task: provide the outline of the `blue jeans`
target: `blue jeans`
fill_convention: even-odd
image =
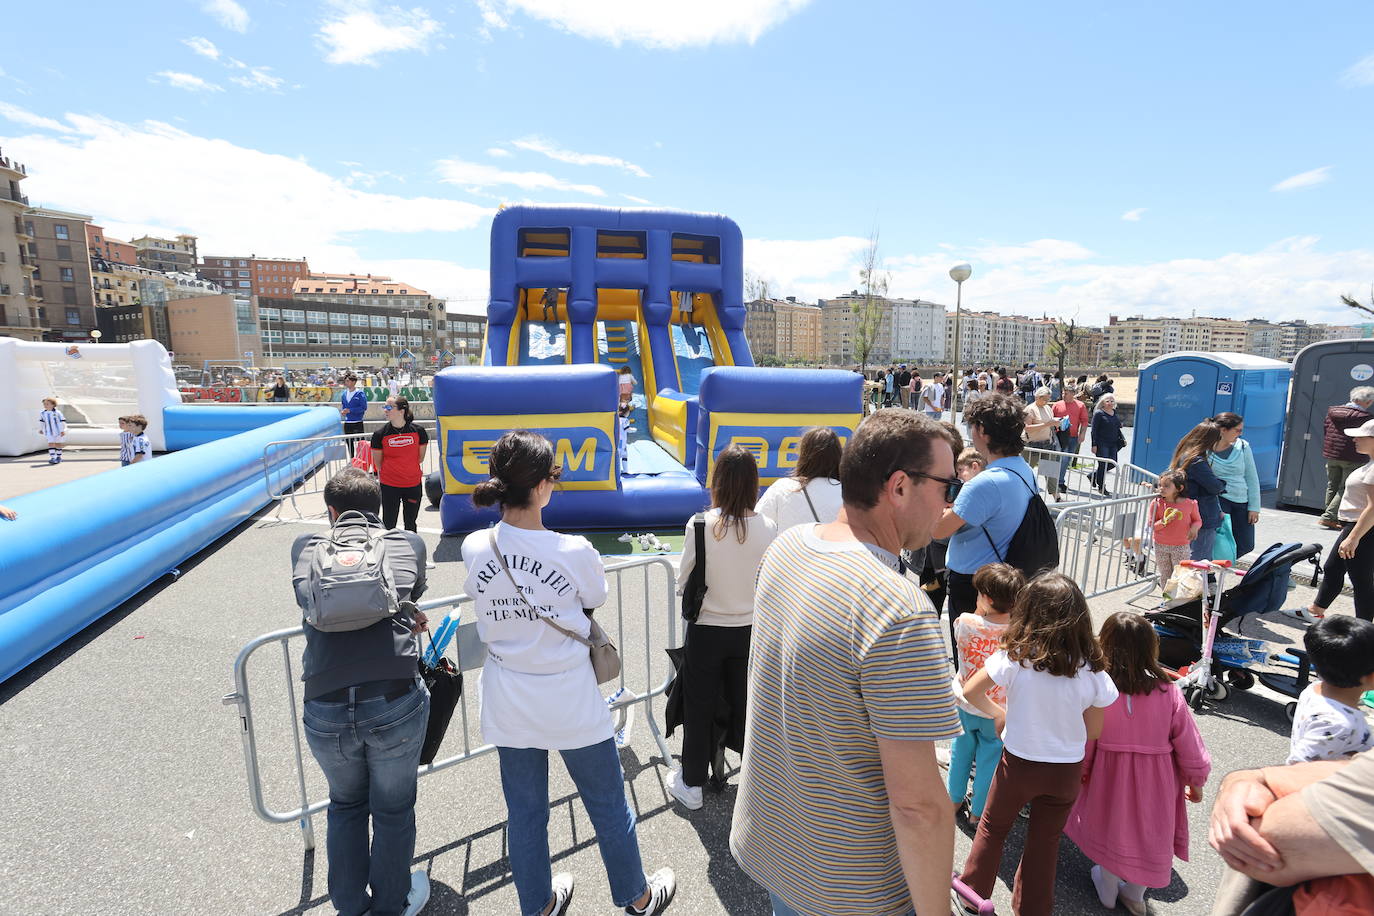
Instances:
[[[1223,513],[1231,517],[1232,533],[1236,543],[1236,553],[1238,558],[1250,553],[1255,547],[1255,526],[1249,522],[1248,510],[1248,503],[1241,503],[1233,502],[1223,497],[1219,497],[1219,502]]]
[[[991,783],[1003,750],[1003,743],[997,736],[992,719],[969,714],[961,708],[956,710],[965,732],[953,741],[948,776],[948,790],[952,801],[958,803],[964,799],[968,787],[971,765],[976,764],[969,813],[975,818],[981,817]]]
[[[1065,457],[1062,461],[1060,470],[1059,481],[1061,489],[1066,488],[1066,480],[1070,465],[1074,462],[1072,458],[1078,454],[1080,442],[1078,437],[1070,436],[1061,431],[1057,436],[1060,450],[1065,453]]]
[[[773,916],[804,916],[806,915],[788,905],[782,898],[770,890],[769,895],[772,908]],[[903,916],[914,916],[914,910],[910,910]]]
[[[613,738],[600,743],[577,749],[559,751],[580,795],[595,831],[615,906],[624,907],[641,898],[647,889],[636,833],[636,818],[626,799],[623,774]],[[498,747],[503,792],[508,812],[508,854],[522,914],[541,914],[553,897],[549,842],[548,751],[543,749]]]
[[[1211,559],[1216,539],[1218,528],[1208,528],[1204,527],[1199,532],[1197,537],[1190,544],[1190,559],[1195,561]]]
[[[357,916],[370,910],[372,916],[394,916],[403,912],[410,887],[410,868],[416,840],[415,806],[417,787],[417,769],[428,719],[429,693],[418,680],[414,689],[391,701],[383,697],[352,699],[340,702],[306,700],[303,719],[307,741],[329,784],[330,798],[327,815],[328,886],[331,902],[342,916]],[[369,817],[372,830],[371,850],[369,846]]]

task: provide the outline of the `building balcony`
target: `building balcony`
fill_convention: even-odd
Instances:
[[[0,188],[0,202],[6,202],[18,204],[26,207],[30,204],[27,196],[11,191],[7,188]]]

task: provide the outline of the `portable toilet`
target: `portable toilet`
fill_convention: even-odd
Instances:
[[[1180,439],[1200,421],[1228,410],[1245,418],[1245,440],[1252,446],[1261,489],[1273,489],[1277,484],[1291,369],[1286,362],[1241,353],[1183,351],[1161,356],[1141,366],[1135,418],[1131,463],[1155,473],[1166,470]]]
[[[1325,459],[1322,454],[1325,415],[1329,407],[1347,403],[1352,388],[1374,385],[1374,338],[1326,341],[1309,345],[1298,353],[1294,361],[1292,395],[1289,402],[1282,464],[1279,477],[1278,506],[1324,509],[1326,484]]]

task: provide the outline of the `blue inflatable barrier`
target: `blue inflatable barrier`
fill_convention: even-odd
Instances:
[[[9,504],[20,513],[17,521],[0,523],[0,577],[7,585],[0,602],[0,682],[6,679],[116,607],[244,521],[269,502],[264,480],[263,451],[268,442],[337,434],[340,420],[336,409],[315,407],[248,408],[227,406],[167,407],[163,415],[169,447],[186,449],[14,498]]]

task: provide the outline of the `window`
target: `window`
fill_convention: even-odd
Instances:
[[[349,316],[345,313],[334,313],[330,312],[330,324],[346,326],[349,324]]]
[[[400,329],[404,327],[404,317],[392,316],[389,319],[389,326],[393,329]]]
[[[358,334],[356,333],[351,335],[353,346],[365,346],[369,344],[368,334]]]
[[[237,265],[239,267],[247,267],[249,263],[245,260],[238,260]]]
[[[295,331],[289,330],[284,332],[284,337],[285,343],[298,345],[306,343],[306,332],[302,331]]]
[[[72,260],[72,247],[69,245],[56,245],[56,258],[59,260],[64,260],[68,261]]]
[[[312,331],[307,332],[308,342],[313,345],[327,345],[330,341],[330,336],[328,332]]]
[[[421,320],[410,316],[407,320],[407,325],[410,330],[419,330],[421,327]]]
[[[432,330],[432,323],[431,319],[425,318],[427,319],[421,319],[421,326],[422,330],[428,331]]]
[[[369,317],[365,314],[357,314],[355,313],[350,316],[352,326],[357,327],[367,327],[369,324]]]
[[[239,278],[246,278],[250,277],[250,272],[246,270],[240,270],[236,272]]]
[[[60,270],[60,279],[64,282],[74,282],[74,269],[69,267],[62,267]]]
[[[306,316],[309,323],[314,324],[329,324],[329,319],[328,313],[323,311],[307,311]]]
[[[387,328],[387,316],[383,315],[375,314],[370,316],[370,326],[373,328]]]
[[[372,346],[387,346],[387,335],[383,334],[372,334],[370,338]]]
[[[296,309],[282,309],[282,320],[295,323],[302,323],[306,320],[304,311]]]
[[[55,238],[62,240],[69,240],[69,230],[67,225],[63,224],[54,224],[54,230]]]
[[[231,261],[227,259],[220,259],[219,263],[221,267],[227,267],[231,266]]]
[[[349,334],[342,332],[331,332],[331,340],[334,345],[347,345],[349,342]]]
[[[65,310],[66,322],[69,326],[79,326],[81,323],[79,309],[73,308],[68,308]]]
[[[259,313],[260,317],[266,319],[277,320],[281,318],[281,314],[277,308],[263,307],[259,307]]]
[[[331,293],[337,293],[338,291],[336,287],[330,287],[328,291]]]
[[[406,338],[403,336],[391,336],[391,345],[398,347],[402,347],[406,346]]]
[[[251,288],[251,281],[247,280],[240,280],[237,285],[241,288]]]
[[[280,343],[282,339],[282,331],[275,329],[262,331],[262,337],[264,341],[274,343]]]

